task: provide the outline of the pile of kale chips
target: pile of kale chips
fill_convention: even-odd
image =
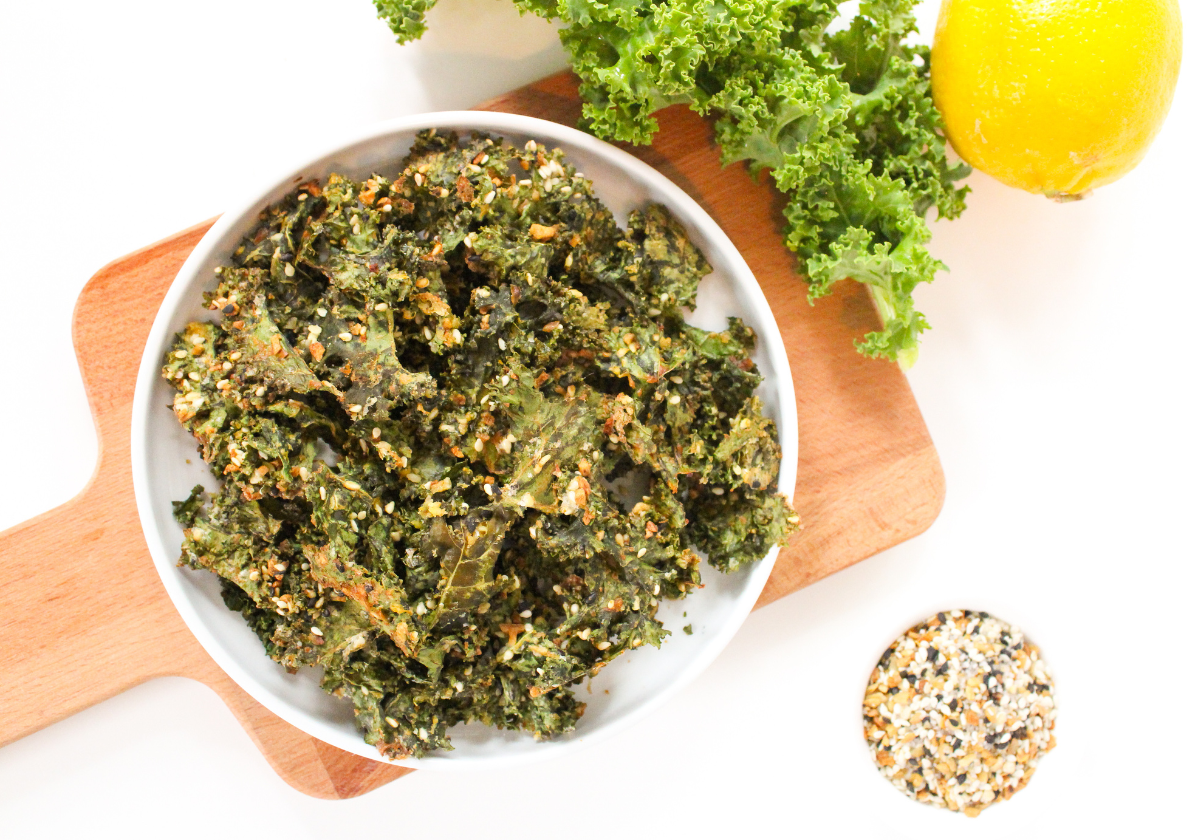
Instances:
[[[765,167],[789,201],[784,210],[786,243],[799,257],[810,300],[829,294],[833,283],[849,277],[867,285],[884,324],[857,345],[867,355],[898,360],[904,368],[915,362],[920,333],[929,326],[911,299],[915,287],[945,267],[924,248],[931,236],[923,218],[935,206],[940,217],[955,218],[963,211],[966,188],[954,186],[970,169],[948,163],[940,120],[929,90],[929,48],[905,43],[916,28],[912,10],[918,0],[862,0],[848,28],[830,31],[843,0],[514,0],[519,9],[562,22],[560,37],[581,80],[584,128],[606,138],[647,144],[657,129],[654,111],[681,102],[701,113],[714,114],[716,135],[727,163],[745,160],[756,171]],[[403,43],[425,32],[424,15],[436,0],[375,0],[375,6]]]
[[[222,485],[211,497],[198,487],[175,510],[186,531],[181,563],[221,575],[227,604],[244,615],[272,657],[288,668],[322,665],[324,689],[351,700],[365,739],[393,758],[450,747],[447,728],[470,719],[548,737],[570,730],[584,710],[568,688],[628,649],[661,642],[666,632],[655,616],[660,598],[682,598],[700,582],[698,549],[726,572],[761,558],[795,526],[796,517],[776,488],[781,449],[753,391],[761,380],[750,359],[754,335],[736,319],[720,334],[691,327],[682,318],[709,266],[674,219],[659,205],[634,213],[624,231],[561,154],[479,135],[466,139],[430,132],[420,135],[396,178],[306,184],[263,215],[205,300],[221,321],[189,323],[167,354],[162,375],[178,389],[172,406]]]

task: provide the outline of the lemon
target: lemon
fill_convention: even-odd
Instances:
[[[1080,197],[1092,188],[1112,182],[1132,169],[1143,158],[1169,110],[1181,61],[1181,16],[1177,0],[943,0],[933,43],[931,65],[933,98],[944,118],[947,136],[957,152],[970,164],[1009,185],[1062,199]]]

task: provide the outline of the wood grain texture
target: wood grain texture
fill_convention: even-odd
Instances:
[[[300,732],[252,700],[219,669],[180,620],[153,567],[135,510],[129,453],[130,421],[134,384],[144,342],[165,290],[211,221],[178,234],[110,264],[89,281],[78,300],[73,322],[74,340],[100,443],[96,472],[79,496],[58,508],[0,534],[0,746],[149,679],[167,675],[187,676],[205,683],[220,695],[279,775],[302,792],[322,798],[347,798],[369,791],[409,771],[352,755]],[[628,149],[669,176],[707,209],[738,247],[761,284],[783,334],[795,382],[799,420],[799,467],[795,501],[805,526],[782,553],[759,602],[760,606],[924,531],[939,513],[945,491],[940,463],[905,378],[893,364],[863,359],[851,341],[879,325],[867,294],[859,284],[843,283],[831,296],[810,307],[780,236],[780,196],[741,166],[721,167],[708,122],[679,106],[659,113],[661,131],[652,147]],[[580,114],[574,79],[566,72],[486,103],[480,109],[521,113],[573,125]]]

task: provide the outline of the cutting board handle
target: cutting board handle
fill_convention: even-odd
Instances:
[[[146,555],[140,532],[106,520],[104,499],[96,477],[73,500],[0,534],[0,709],[0,744],[7,743],[161,673],[169,673],[170,648],[142,637],[146,622],[135,606],[161,599],[156,592],[137,592],[138,587],[162,585],[140,573],[123,580],[113,578],[128,557]],[[130,609],[113,609],[114,601]]]

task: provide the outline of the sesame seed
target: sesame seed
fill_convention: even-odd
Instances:
[[[347,332],[343,332],[338,334],[339,339],[344,342],[350,342],[353,337],[351,333]]]
[[[678,405],[681,401],[681,397],[677,394],[675,394],[668,398],[668,403],[671,405]]]
[[[474,445],[475,452],[482,452],[484,448],[484,441],[480,438],[476,438]]]
[[[501,337],[498,341],[499,350],[503,351],[507,349],[506,341]]]
[[[393,728],[399,728],[399,722],[395,719],[391,717],[386,717],[385,720],[388,725]]]
[[[309,629],[314,635],[319,636],[323,636],[323,632],[317,626],[313,626]]]
[[[328,310],[322,307],[318,307],[315,311],[319,317],[326,317],[328,314]]]
[[[491,204],[495,197],[496,193],[494,189],[484,196],[483,203],[486,205]]]

